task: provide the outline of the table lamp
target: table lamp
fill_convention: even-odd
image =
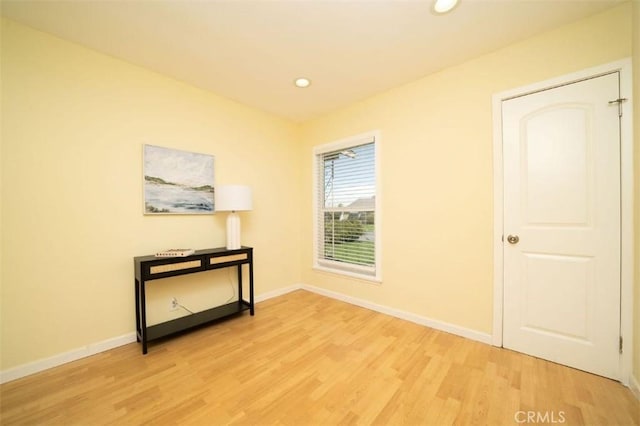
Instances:
[[[242,185],[223,185],[215,188],[215,211],[227,211],[232,212],[228,215],[226,224],[227,230],[227,240],[226,249],[231,250],[241,248],[240,237],[240,216],[235,212],[242,211],[248,211],[252,210],[252,193],[250,187]]]

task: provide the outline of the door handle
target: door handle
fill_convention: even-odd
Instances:
[[[507,237],[507,241],[511,244],[517,244],[519,241],[519,237],[516,235],[508,235]]]

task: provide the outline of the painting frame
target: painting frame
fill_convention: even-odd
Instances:
[[[215,213],[215,157],[210,154],[199,153],[149,144],[143,144],[143,162],[142,166],[143,188],[143,215],[210,215]]]

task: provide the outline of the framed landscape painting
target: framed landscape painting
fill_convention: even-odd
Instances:
[[[214,157],[211,155],[195,153],[145,144],[143,153],[144,197],[144,214],[214,214]]]

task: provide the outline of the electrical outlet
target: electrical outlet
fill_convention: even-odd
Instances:
[[[179,305],[177,299],[174,297],[173,297],[170,302],[169,310],[172,311],[178,310],[179,309]]]

